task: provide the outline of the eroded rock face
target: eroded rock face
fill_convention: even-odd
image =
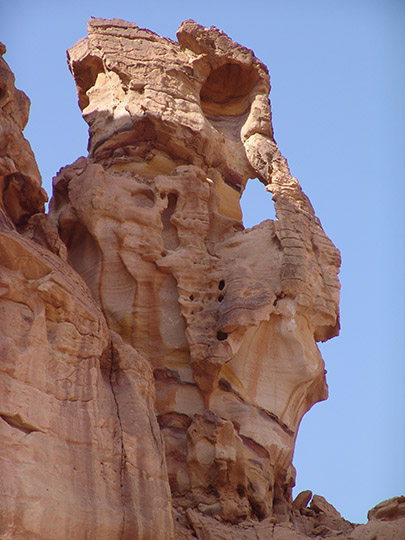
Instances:
[[[12,230],[25,225],[32,214],[44,211],[44,203],[47,199],[46,193],[41,187],[41,179],[35,159],[28,141],[24,138],[22,131],[27,123],[30,103],[28,97],[21,91],[16,89],[14,83],[15,77],[2,57],[6,51],[5,46],[0,42],[0,124],[1,128],[0,135],[0,225]]]
[[[0,59],[0,485],[0,537],[9,540],[126,540],[304,540],[308,538],[394,540],[404,533],[404,496],[385,501],[369,512],[369,524],[356,526],[346,521],[325,499],[306,490],[291,501],[294,470],[291,464],[296,433],[302,416],[316,402],[327,397],[324,366],[315,342],[338,334],[339,254],[323,231],[296,179],[292,177],[272,137],[268,73],[262,63],[216,28],[206,29],[189,20],[181,25],[176,43],[124,21],[91,19],[88,36],[69,51],[69,63],[77,84],[80,106],[90,126],[89,156],[63,169],[55,180],[50,217],[43,213],[44,194],[35,160],[22,131],[28,117],[28,98],[14,87],[14,78],[5,62]],[[275,200],[277,219],[244,230],[238,201],[248,179],[258,176]]]
[[[150,362],[156,379],[156,409],[165,444],[169,478],[175,506],[196,509],[235,523],[249,516],[261,519],[273,515],[287,521],[295,472],[291,465],[296,433],[302,416],[316,402],[327,397],[323,360],[315,343],[338,334],[339,253],[325,235],[306,196],[290,172],[273,139],[268,94],[270,86],[267,70],[251,51],[236,44],[222,32],[187,21],[180,26],[177,43],[120,20],[91,19],[88,36],[68,51],[69,64],[76,81],[80,106],[90,129],[89,155],[64,168],[55,180],[51,214],[68,249],[68,260],[86,282],[104,314],[109,327]],[[277,219],[243,230],[239,200],[248,179],[258,177],[274,195]]]
[[[166,540],[173,537],[173,523],[167,474],[159,427],[154,414],[154,383],[151,366],[116,335],[111,336],[105,318],[81,277],[66,261],[66,247],[60,240],[56,226],[46,215],[34,213],[43,209],[44,193],[40,187],[40,178],[33,154],[22,133],[28,114],[28,98],[14,87],[14,79],[6,63],[1,59],[2,94],[0,124],[2,197],[0,207],[0,530],[1,539],[58,540],[95,538],[104,540],[138,538]]]
[[[304,492],[295,499],[290,521],[278,524],[274,518],[267,518],[258,523],[249,521],[236,525],[221,523],[209,516],[190,509],[186,513],[187,522],[192,528],[198,539],[203,540],[258,540],[305,540],[309,538],[336,540],[398,540],[403,538],[405,529],[404,497],[397,497],[381,503],[369,512],[369,520],[367,524],[357,526],[342,518],[338,511],[322,497],[317,495],[312,496],[312,492]],[[191,540],[195,536],[187,535],[187,528],[184,526],[178,529],[178,538]],[[308,508],[309,499],[312,499]]]

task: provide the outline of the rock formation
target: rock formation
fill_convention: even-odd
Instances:
[[[119,538],[165,539],[173,537],[173,522],[169,487],[159,428],[154,411],[154,384],[152,370],[148,362],[109,328],[101,311],[82,278],[67,262],[66,247],[60,240],[56,225],[42,212],[46,195],[40,187],[40,176],[31,150],[21,131],[27,121],[29,101],[23,93],[14,89],[14,79],[6,63],[0,59],[1,108],[0,173],[2,189],[0,212],[0,536],[3,540],[30,539],[75,540],[90,538],[108,540]]]
[[[0,220],[0,433],[0,538],[38,540],[131,539],[148,540],[305,538],[309,536],[370,539],[377,529],[389,540],[405,525],[402,497],[375,508],[368,525],[355,528],[321,497],[305,491],[292,501],[295,472],[292,463],[295,439],[301,419],[314,403],[327,398],[324,364],[316,344],[338,335],[339,253],[326,236],[310,204],[274,142],[268,97],[270,85],[267,69],[249,50],[235,43],[222,32],[187,20],[178,28],[178,43],[122,20],[91,19],[87,36],[68,51],[68,63],[76,82],[80,108],[89,127],[89,155],[64,168],[56,175],[49,216],[43,213],[44,194],[33,154],[21,131],[28,119],[28,98],[16,89],[10,68],[1,59]],[[243,226],[239,201],[248,180],[257,177],[273,195],[277,218],[247,230]]]

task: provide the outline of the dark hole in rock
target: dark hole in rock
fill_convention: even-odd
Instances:
[[[244,486],[239,484],[237,488],[238,493],[240,497],[244,497],[246,493],[246,490]]]
[[[216,336],[219,341],[222,341],[227,339],[228,335],[227,333],[220,331],[218,331]]]

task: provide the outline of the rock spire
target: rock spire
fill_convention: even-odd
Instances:
[[[222,31],[185,20],[178,30],[176,42],[122,20],[90,19],[87,36],[68,50],[68,64],[76,83],[80,109],[89,127],[88,155],[63,168],[55,178],[49,216],[43,213],[44,194],[33,154],[22,132],[28,117],[28,98],[16,89],[9,67],[1,59],[0,232],[0,437],[0,536],[8,539],[85,540],[261,539],[324,537],[352,538],[353,527],[323,498],[308,491],[291,500],[295,474],[292,462],[296,435],[302,417],[316,402],[327,398],[324,363],[316,343],[339,334],[339,252],[325,234],[312,207],[275,143],[271,121],[269,72],[252,51],[235,43]],[[239,202],[248,181],[258,177],[273,197],[277,218],[245,230]],[[356,538],[369,539],[382,522],[387,540],[403,527],[404,501],[400,497],[378,506],[370,513],[370,524],[356,531]]]

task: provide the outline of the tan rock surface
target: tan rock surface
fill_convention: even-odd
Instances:
[[[172,525],[169,489],[158,425],[153,410],[154,384],[149,364],[114,338],[111,352],[109,333],[104,318],[90,295],[86,286],[72,269],[55,255],[13,231],[0,230],[0,335],[1,372],[0,377],[0,473],[1,479],[0,508],[0,537],[16,539],[46,538],[57,539],[96,537],[102,539],[142,537],[146,539],[169,538]],[[157,505],[149,505],[152,498]]]
[[[82,275],[106,316],[107,324],[153,365],[156,382],[156,410],[165,441],[170,482],[176,506],[191,507],[236,523],[248,516],[262,519],[273,514],[287,521],[294,475],[291,463],[296,433],[303,414],[317,401],[327,398],[324,365],[315,341],[328,339],[338,332],[339,253],[325,235],[306,196],[290,172],[273,139],[268,94],[270,85],[266,67],[250,51],[234,43],[222,32],[187,21],[180,26],[177,43],[123,21],[94,19],[89,22],[89,36],[68,51],[69,64],[77,84],[80,105],[90,128],[89,156],[63,169],[55,180],[51,214],[67,247],[69,263]],[[277,219],[244,231],[238,202],[248,179],[258,176],[274,194]]]
[[[251,520],[247,520],[237,525],[226,523],[222,523],[212,517],[193,510],[187,510],[186,515],[187,522],[199,539],[204,540],[266,540],[302,540],[310,538],[336,540],[402,540],[405,530],[404,497],[398,497],[381,503],[369,512],[369,522],[364,525],[354,525],[343,519],[334,507],[322,497],[314,495],[311,502],[311,508],[300,508],[300,519],[295,511],[289,523],[277,523],[276,518],[267,518],[258,523]],[[177,538],[190,539],[194,537],[185,535],[187,530],[180,517],[176,515],[178,524]],[[301,500],[308,497],[306,491],[304,496]],[[378,519],[375,514],[380,515]]]
[[[1,127],[0,136],[0,224],[10,229],[24,226],[32,214],[44,211],[44,203],[47,199],[46,193],[41,187],[41,177],[35,159],[28,141],[24,138],[22,131],[27,123],[30,104],[28,97],[14,86],[14,76],[7,64],[2,57],[6,50],[5,46],[0,42],[0,123]]]
[[[17,114],[20,101],[27,106],[26,96],[13,88],[13,76],[8,71],[6,88],[9,98],[1,112],[2,172],[19,179],[19,190],[9,196],[10,184],[3,175],[0,230],[0,538],[7,540],[43,540],[138,538],[166,540],[171,537],[172,521],[169,488],[159,429],[154,413],[154,383],[150,365],[115,336],[112,348],[109,331],[103,315],[80,276],[66,262],[66,248],[59,238],[55,225],[42,213],[29,218],[29,212],[41,210],[43,201],[40,180],[33,155],[21,132],[24,123]],[[2,60],[2,77],[8,68]]]
[[[90,128],[89,155],[62,169],[55,181],[50,217],[42,213],[44,197],[34,157],[21,132],[28,118],[28,99],[14,88],[14,79],[5,62],[0,65],[1,94],[0,177],[2,184],[0,212],[0,538],[7,540],[129,539],[146,540],[248,540],[324,538],[374,540],[399,538],[404,526],[403,497],[383,503],[370,512],[368,525],[355,526],[347,522],[325,499],[308,491],[291,500],[295,471],[291,464],[296,434],[303,415],[316,402],[327,397],[324,364],[315,342],[338,334],[339,253],[325,235],[308,200],[278,150],[272,135],[268,71],[251,51],[235,43],[222,32],[187,21],[180,26],[177,43],[121,20],[91,19],[88,36],[69,50],[69,64],[76,82],[81,110]],[[244,230],[238,202],[248,179],[258,177],[273,195],[278,219]]]
[[[368,523],[364,525],[360,525],[355,527],[349,539],[358,540],[399,540],[405,538],[405,496],[390,499],[382,502],[368,512]]]

